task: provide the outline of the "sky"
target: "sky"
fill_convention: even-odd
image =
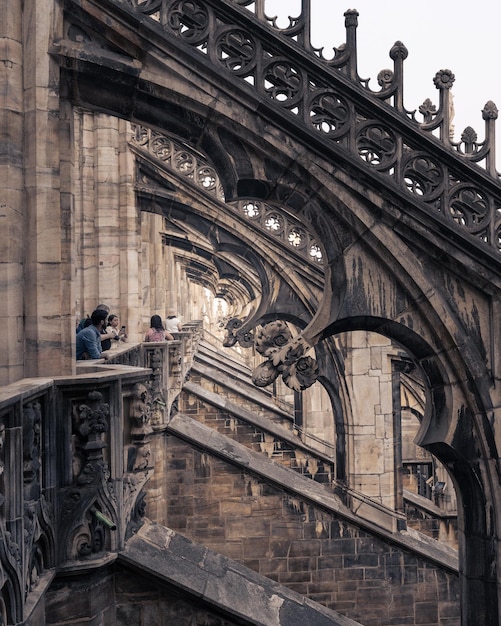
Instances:
[[[484,140],[485,132],[481,111],[488,100],[492,100],[501,112],[501,3],[497,0],[490,0],[480,3],[456,0],[423,0],[413,3],[403,0],[312,0],[312,42],[315,47],[324,47],[324,56],[332,58],[332,48],[345,43],[344,11],[355,8],[359,13],[357,33],[359,77],[371,79],[369,86],[378,91],[377,75],[381,69],[393,69],[393,63],[388,54],[395,41],[401,41],[408,50],[408,56],[404,63],[404,105],[407,110],[415,110],[429,97],[438,108],[439,93],[432,81],[438,70],[449,69],[456,75],[453,89],[455,116],[453,121],[456,142],[466,126],[472,126],[477,133],[479,142]],[[298,16],[300,10],[300,0],[266,0],[266,12],[268,16],[279,16],[279,26],[288,25],[288,15]],[[501,172],[501,118],[496,123],[496,142],[497,170]]]

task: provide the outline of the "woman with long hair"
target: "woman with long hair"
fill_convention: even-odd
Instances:
[[[145,336],[144,342],[147,342],[172,341],[174,338],[169,332],[165,331],[162,321],[161,317],[158,315],[152,315],[150,322],[150,327]]]

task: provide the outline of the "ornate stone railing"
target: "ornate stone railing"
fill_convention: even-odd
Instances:
[[[224,194],[216,169],[210,164],[207,156],[200,153],[161,132],[136,124],[132,124],[131,145],[142,151],[140,153],[159,161],[167,168],[186,178],[209,194],[224,202]],[[312,234],[302,222],[282,209],[257,200],[241,200],[227,204],[238,216],[247,220],[264,233],[289,246],[298,254],[310,262],[317,264],[323,264],[321,248]]]
[[[0,624],[24,623],[56,572],[75,570],[108,562],[140,526],[145,514],[145,485],[153,472],[150,439],[167,422],[192,362],[202,327],[195,322],[177,341],[127,346],[116,350],[110,360],[79,362],[77,376],[52,379],[23,379],[0,390]]]
[[[451,91],[455,78],[452,71],[446,69],[436,72],[434,83],[439,93],[438,107],[427,97],[417,111],[407,111],[403,104],[404,82],[404,64],[408,51],[402,42],[395,42],[390,51],[394,69],[382,69],[377,76],[378,90],[369,89],[369,81],[358,76],[356,35],[359,13],[354,9],[345,12],[346,42],[335,48],[333,59],[326,59],[310,42],[310,0],[303,0],[300,16],[291,19],[288,28],[279,28],[275,19],[266,15],[264,0],[116,0],[118,4],[131,7],[143,16],[149,16],[152,29],[162,29],[168,38],[176,37],[181,45],[196,51],[215,71],[240,84],[242,90],[283,116],[295,129],[296,137],[307,136],[309,143],[316,142],[323,155],[338,159],[341,154],[371,177],[402,193],[405,200],[427,208],[432,214],[500,251],[501,232],[499,175],[495,163],[495,123],[499,111],[492,101],[487,102],[482,112],[486,139],[480,142],[473,127],[465,128],[458,143],[451,136],[453,113]]]

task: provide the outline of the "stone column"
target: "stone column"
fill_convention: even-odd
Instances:
[[[24,76],[25,214],[24,228],[25,254],[25,376],[49,376],[73,373],[74,361],[71,348],[75,327],[74,303],[69,297],[71,293],[71,260],[65,257],[69,248],[63,245],[67,229],[71,229],[71,207],[62,208],[60,182],[60,140],[59,63],[47,53],[53,37],[62,35],[55,32],[56,24],[60,24],[60,4],[52,3],[48,6],[35,0],[24,1],[23,25]]]
[[[349,464],[350,486],[376,500],[389,508],[395,508],[394,456],[395,434],[393,428],[391,362],[392,348],[389,340],[380,335],[358,331],[346,335],[347,356],[345,365],[350,405],[351,422],[348,427]]]
[[[167,314],[167,310],[174,307],[179,316],[178,305],[178,285],[179,287],[177,267],[173,250],[169,244],[166,248],[166,308],[165,314]]]
[[[166,293],[166,267],[167,259],[166,248],[162,242],[160,233],[163,229],[163,216],[147,213],[143,213],[141,217],[142,229],[141,281],[142,285],[142,336],[148,327],[151,315],[156,314],[165,319]]]
[[[0,386],[6,385],[23,377],[24,369],[23,361],[24,345],[23,320],[23,251],[24,225],[23,220],[24,204],[23,181],[23,55],[22,32],[22,4],[16,0],[0,0],[0,14],[3,18],[0,22],[0,82],[4,87],[0,92],[0,186],[2,193],[0,200],[0,226],[2,234],[0,240]]]
[[[2,0],[0,34],[3,50],[1,68],[8,89],[1,96],[1,144],[6,150],[2,168],[2,188],[6,190],[3,214],[5,222],[2,255],[2,334],[1,377],[4,384],[24,377],[60,375],[73,372],[71,342],[74,331],[74,311],[69,297],[71,272],[67,262],[65,245],[69,215],[62,212],[60,190],[60,170],[59,65],[47,52],[60,23],[60,6],[56,3],[48,5],[31,0],[21,3],[14,0]]]
[[[119,131],[120,135],[119,156],[120,185],[119,189],[120,225],[119,292],[119,312],[122,323],[126,325],[130,343],[142,340],[143,335],[141,320],[141,283],[140,260],[141,250],[140,227],[140,216],[138,212],[134,187],[134,176],[135,160],[128,147],[128,143],[131,133],[130,123],[119,119]]]
[[[107,303],[111,313],[118,314],[122,323],[127,326],[130,342],[140,341],[143,331],[139,319],[141,307],[140,295],[141,289],[140,258],[141,252],[140,223],[134,191],[134,160],[127,146],[130,129],[128,122],[115,117],[76,108],[74,112],[74,156],[73,185],[75,201],[75,299],[77,312],[80,317],[90,314],[98,303]]]

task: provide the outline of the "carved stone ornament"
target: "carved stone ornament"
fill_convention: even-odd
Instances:
[[[80,459],[80,467],[76,468],[77,472],[76,483],[80,485],[90,484],[99,480],[107,471],[107,465],[103,458],[103,448],[107,447],[107,442],[103,440],[103,435],[108,432],[109,426],[108,419],[110,414],[109,405],[103,402],[103,395],[98,390],[92,390],[87,397],[87,403],[80,404],[75,408],[74,427],[76,454]]]
[[[41,410],[41,406],[39,402],[31,402],[23,407],[23,473],[25,500],[34,500],[38,499],[40,491],[39,477],[41,461],[40,460],[41,453],[40,446],[40,426],[42,418]]]
[[[127,526],[125,539],[128,539],[140,529],[143,524],[146,513],[146,501],[145,503],[146,492],[142,489],[135,500],[134,504],[129,514],[129,521]]]
[[[282,373],[282,377],[286,385],[296,391],[300,391],[309,387],[315,382],[318,377],[318,364],[312,357],[306,356],[308,357],[301,357],[296,361],[285,367]]]
[[[256,335],[256,350],[264,356],[271,357],[264,363],[259,365],[254,371],[252,377],[253,383],[257,386],[263,387],[270,384],[281,374],[285,384],[296,391],[301,391],[311,386],[318,377],[318,366],[316,360],[311,357],[305,355],[310,346],[301,335],[292,340],[292,333],[285,322],[277,320],[262,327]]]
[[[5,452],[4,448],[5,442],[5,424],[2,422],[0,422],[0,506],[4,505],[5,499],[5,486],[3,476],[5,468]]]
[[[261,387],[265,387],[271,384],[276,380],[280,373],[278,369],[274,366],[272,361],[269,360],[257,366],[254,370],[252,374],[252,381],[256,386]]]
[[[254,344],[254,333],[250,330],[248,331],[238,331],[236,336],[238,342],[241,347],[246,348],[251,348]]]
[[[150,416],[151,418],[149,399],[149,394],[148,390],[144,384],[138,383],[133,388],[131,405],[130,406],[130,418],[132,422],[131,431],[132,438],[144,438],[144,436],[151,433],[152,429],[150,425]]]
[[[76,425],[77,434],[83,439],[88,441],[100,438],[102,433],[107,432],[108,428],[109,409],[109,405],[103,402],[103,396],[98,390],[90,391],[87,397],[87,404],[81,404],[78,408],[78,421]]]
[[[85,522],[80,528],[74,540],[74,548],[77,558],[84,559],[91,557],[100,553],[109,548],[107,544],[109,531],[116,528],[113,521],[105,515],[94,505],[87,512]]]
[[[280,319],[262,326],[256,333],[255,338],[255,346],[257,351],[265,357],[268,357],[290,342],[292,338],[292,334],[289,328],[285,322]]]
[[[150,382],[150,396],[151,402],[148,410],[152,425],[160,425],[165,423],[165,416],[167,404],[163,389],[164,388],[163,377],[163,353],[159,348],[148,352],[149,362],[149,366],[152,370]],[[132,404],[137,403],[138,399],[134,398]],[[137,391],[132,392],[136,395]],[[132,414],[130,418],[134,419]]]
[[[226,332],[225,337],[223,341],[223,346],[228,347],[233,347],[237,342],[237,333],[238,329],[242,327],[243,323],[240,319],[236,318],[232,318],[227,321],[225,328]]]
[[[145,486],[151,476],[152,468],[147,468],[142,471],[133,470],[124,475],[123,488],[123,495],[122,514],[125,521],[126,532],[125,532],[127,539],[138,530],[143,524],[146,511],[146,495]]]
[[[141,383],[137,383],[134,387],[132,393],[132,398],[130,406],[130,418],[132,423],[130,432],[133,445],[129,448],[128,452],[127,471],[142,471],[151,468],[150,458],[151,452],[149,437],[153,430],[150,423],[151,419],[151,410],[150,395],[149,391],[145,385]]]

